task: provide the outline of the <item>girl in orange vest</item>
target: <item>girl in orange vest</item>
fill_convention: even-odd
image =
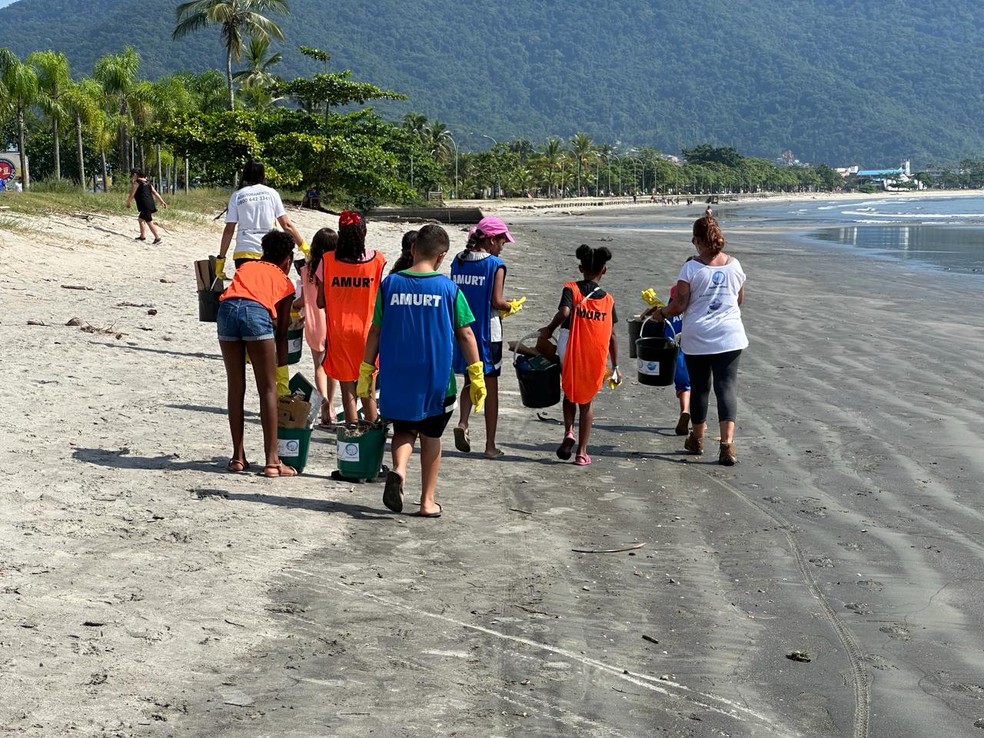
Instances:
[[[592,248],[582,244],[576,251],[583,279],[565,283],[558,311],[550,323],[539,331],[543,338],[550,338],[559,326],[558,349],[562,363],[563,410],[565,431],[563,440],[556,452],[559,459],[568,460],[577,444],[574,464],[584,467],[592,462],[587,450],[593,417],[592,401],[600,389],[606,376],[607,358],[611,357],[612,371],[611,382],[614,387],[621,383],[617,362],[617,345],[612,328],[617,320],[612,296],[600,288],[599,280],[607,271],[607,264],[613,256],[607,247]],[[574,424],[579,409],[579,439],[574,436]]]
[[[369,329],[371,325],[376,298],[385,265],[385,257],[380,253],[365,247],[366,226],[361,216],[356,212],[344,211],[339,215],[338,243],[334,254],[325,254],[318,275],[323,288],[319,294],[319,303],[325,307],[328,349],[323,365],[328,376],[339,381],[346,424],[358,421],[356,387]],[[375,421],[378,416],[373,392],[363,403],[365,419]]]

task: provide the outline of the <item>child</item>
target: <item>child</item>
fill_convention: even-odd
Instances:
[[[146,229],[148,226],[154,238],[153,245],[157,245],[163,242],[153,221],[153,214],[156,210],[155,199],[164,209],[168,207],[166,203],[140,170],[131,168],[131,188],[126,201],[126,208],[130,208],[133,201],[136,201],[140,234],[135,240],[140,241],[146,241]]]
[[[343,211],[339,217],[338,243],[335,252],[323,258],[318,272],[323,287],[320,304],[325,307],[327,344],[330,348],[325,356],[323,365],[328,376],[339,381],[346,424],[353,424],[358,421],[356,383],[359,378],[359,365],[366,348],[366,338],[371,324],[374,306],[386,260],[381,253],[365,248],[366,225],[357,212]],[[377,418],[375,399],[371,395],[363,400],[365,419],[373,423]]]
[[[592,248],[583,244],[575,251],[584,280],[565,283],[557,314],[549,324],[540,330],[540,336],[550,338],[558,327],[562,329],[557,341],[562,363],[563,410],[565,434],[555,454],[562,460],[568,460],[576,443],[577,449],[574,464],[584,466],[592,463],[587,448],[593,418],[592,401],[601,387],[606,374],[606,355],[611,357],[613,387],[621,383],[617,361],[617,346],[613,328],[617,321],[613,298],[599,287],[598,281],[607,271],[607,264],[613,256],[607,247]],[[577,442],[573,431],[575,416],[580,409],[579,436]]]
[[[358,395],[364,398],[371,393],[375,362],[379,360],[380,408],[382,415],[393,422],[392,456],[394,469],[387,474],[383,497],[384,506],[396,513],[403,510],[403,489],[407,467],[416,439],[420,438],[422,489],[417,517],[440,518],[443,507],[434,500],[441,457],[441,437],[451,416],[457,390],[452,366],[453,348],[456,340],[468,364],[467,371],[471,379],[470,398],[478,413],[485,398],[483,366],[470,325],[474,318],[462,293],[452,281],[437,272],[449,248],[449,237],[441,226],[429,224],[419,229],[414,249],[414,263],[410,270],[388,275],[380,288],[359,376]]]
[[[690,419],[689,404],[691,387],[684,354],[682,350],[678,352],[674,378],[675,389],[680,409],[680,415],[675,430],[675,434],[681,436],[688,436]],[[667,317],[664,332],[664,337],[672,339],[682,331],[682,316]],[[673,301],[676,289],[675,285],[669,289],[670,302]]]
[[[475,319],[473,330],[483,364],[487,393],[485,410],[486,443],[484,455],[486,459],[497,459],[504,454],[495,444],[498,418],[498,378],[501,372],[502,354],[502,322],[500,311],[508,312],[512,306],[503,296],[506,267],[500,255],[505,244],[515,242],[505,223],[496,217],[485,217],[470,231],[465,249],[452,260],[451,277],[465,296]],[[454,430],[455,448],[467,454],[471,449],[468,427],[471,404],[469,398],[469,382],[466,377],[460,398],[461,413],[458,425]],[[455,373],[465,373],[465,360],[457,350],[454,359]]]
[[[277,380],[278,364],[286,364],[286,335],[294,293],[294,286],[288,276],[294,244],[292,236],[280,231],[271,231],[261,239],[262,256],[237,270],[231,284],[221,296],[217,320],[217,331],[227,375],[229,423],[233,442],[233,453],[226,469],[231,472],[242,472],[251,468],[244,451],[245,360],[247,351],[253,367],[260,402],[260,412],[264,441],[265,457],[264,477],[296,477],[296,470],[282,463],[278,455],[277,426]]]
[[[326,352],[327,329],[325,311],[323,307],[319,307],[319,295],[322,291],[316,275],[326,254],[331,254],[335,251],[339,236],[333,229],[325,227],[319,230],[311,240],[311,260],[301,267],[301,298],[304,309],[304,334],[314,360],[315,387],[323,399],[321,409],[320,427],[327,429],[334,429],[334,397],[336,386],[336,380],[328,376],[323,366]]]
[[[412,250],[416,241],[417,231],[412,230],[404,233],[402,237],[401,248],[401,254],[391,269],[390,274],[397,273],[409,269],[413,264],[413,255]]]

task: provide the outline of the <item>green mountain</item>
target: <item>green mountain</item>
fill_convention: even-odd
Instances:
[[[984,56],[979,53],[976,31],[984,27],[984,3],[974,0],[624,0],[606,5],[588,1],[509,0],[500,3],[430,0],[289,0],[292,14],[279,20],[288,38],[280,73],[284,76],[318,70],[295,50],[301,44],[330,50],[333,69],[351,68],[355,77],[408,94],[409,102],[376,106],[390,116],[413,110],[447,123],[462,150],[487,148],[483,134],[500,140],[523,136],[538,144],[551,134],[564,138],[583,130],[596,141],[626,147],[648,145],[673,153],[702,142],[735,147],[744,154],[774,158],[788,148],[801,160],[843,165],[895,166],[904,158],[920,165],[984,154],[984,87]],[[209,29],[175,43],[170,40],[177,0],[21,0],[0,10],[5,44],[19,54],[44,47],[66,51],[77,74],[88,73],[97,56],[129,44],[141,51],[144,75],[152,77],[178,69],[224,68],[217,30]]]

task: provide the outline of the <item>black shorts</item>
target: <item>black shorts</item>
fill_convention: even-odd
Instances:
[[[491,371],[484,373],[485,377],[497,377],[501,376],[501,371],[503,351],[503,343],[501,342],[492,342],[490,345],[490,361],[495,368]],[[470,384],[470,379],[466,371],[464,375],[463,387],[468,387]]]
[[[153,221],[153,211],[145,211],[141,210],[138,214],[139,219],[148,223]]]
[[[450,411],[442,414],[428,417],[421,420],[414,421],[392,420],[392,425],[395,432],[404,433],[417,433],[425,437],[437,439],[442,436],[453,413]]]

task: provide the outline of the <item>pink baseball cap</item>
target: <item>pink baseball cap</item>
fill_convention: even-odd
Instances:
[[[480,231],[487,236],[493,236],[502,234],[506,236],[507,242],[511,243],[515,242],[506,225],[501,219],[493,216],[488,216],[479,221],[476,227]]]

